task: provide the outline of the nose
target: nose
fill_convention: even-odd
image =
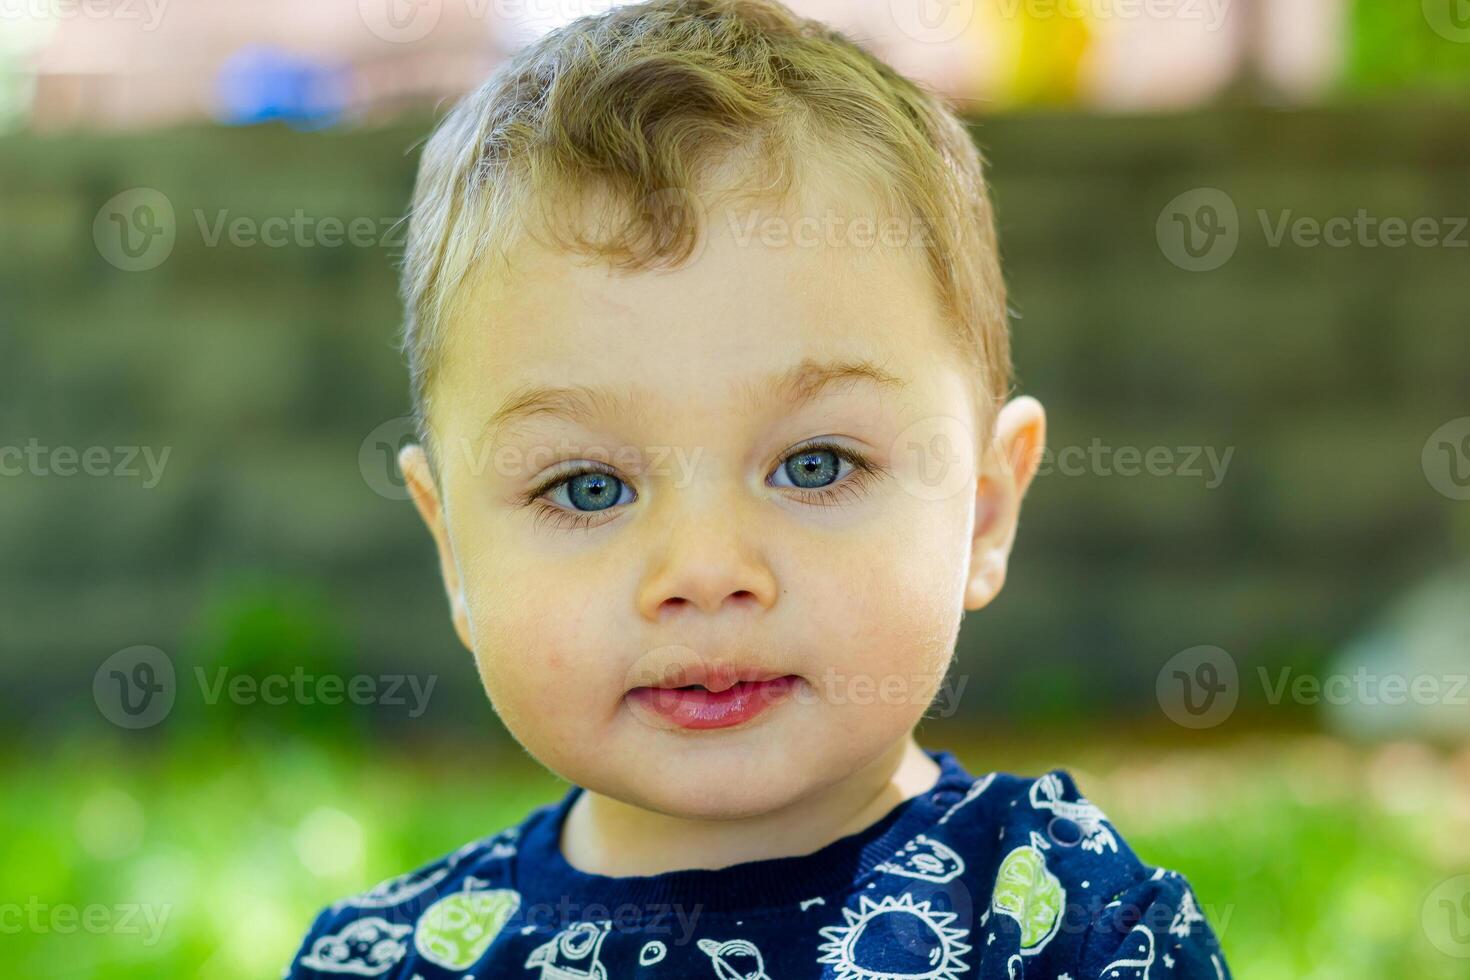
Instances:
[[[665,544],[639,587],[637,602],[639,614],[650,623],[694,609],[713,614],[727,606],[755,610],[773,607],[779,591],[774,573],[746,530],[750,523],[739,520],[739,515],[728,509],[717,515],[701,507],[700,513],[686,513],[660,537]]]

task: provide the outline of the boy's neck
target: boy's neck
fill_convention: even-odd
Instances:
[[[720,868],[744,862],[807,854],[875,823],[901,802],[930,790],[938,780],[940,768],[918,745],[911,734],[878,759],[834,785],[783,810],[738,820],[708,821],[682,819],[640,808],[590,791],[581,792],[566,817],[560,839],[561,852],[572,867],[585,873],[622,877],[697,868]]]

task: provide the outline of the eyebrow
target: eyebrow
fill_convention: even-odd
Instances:
[[[647,418],[650,400],[639,393],[612,388],[581,385],[532,385],[517,389],[482,428],[483,437],[490,442],[504,427],[538,417],[553,417],[581,423],[618,415],[635,419]],[[782,404],[795,411],[828,391],[843,385],[870,383],[896,391],[908,388],[902,379],[867,359],[849,359],[826,361],[805,358],[789,369],[777,372],[757,382],[738,382],[733,386],[746,411],[765,405]]]

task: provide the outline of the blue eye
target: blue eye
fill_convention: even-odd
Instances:
[[[534,507],[537,522],[546,521],[556,526],[579,529],[590,529],[596,524],[604,523],[593,516],[637,499],[630,486],[612,473],[598,468],[586,468],[556,477],[540,485],[525,495],[523,504]]]
[[[783,474],[789,482],[773,484],[787,489],[808,491],[799,498],[806,503],[829,506],[845,499],[857,499],[864,493],[869,483],[882,472],[877,464],[855,450],[834,444],[808,445],[786,457],[769,478],[777,481]],[[608,522],[594,519],[593,515],[630,503],[638,496],[627,483],[612,473],[601,469],[585,468],[580,471],[553,478],[527,493],[521,501],[526,505],[535,505],[537,522],[545,520],[562,527],[588,529]]]
[[[803,489],[818,489],[829,485],[837,479],[840,470],[841,460],[837,453],[826,449],[809,449],[794,454],[785,460],[784,469],[794,486]]]
[[[600,472],[584,472],[565,480],[557,489],[565,487],[567,497],[571,506],[578,511],[593,512],[604,510],[617,503],[625,486],[621,480],[609,474]]]
[[[857,499],[881,472],[879,466],[857,450],[833,443],[810,444],[788,455],[770,476],[774,486],[807,492],[801,496],[806,503],[830,505],[844,499]]]

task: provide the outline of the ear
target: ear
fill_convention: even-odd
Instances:
[[[991,602],[1002,588],[1018,523],[1021,502],[1040,464],[1045,445],[1045,414],[1041,404],[1033,398],[1022,396],[1007,403],[1000,411],[993,440],[982,457],[981,473],[977,485],[976,513],[969,578],[965,594],[965,610],[978,610]]]
[[[473,653],[466,602],[456,561],[450,543],[442,504],[426,453],[420,445],[410,444],[403,447],[398,456],[398,463],[415,506],[434,540],[440,561],[441,574],[450,605],[454,628],[464,646]]]

